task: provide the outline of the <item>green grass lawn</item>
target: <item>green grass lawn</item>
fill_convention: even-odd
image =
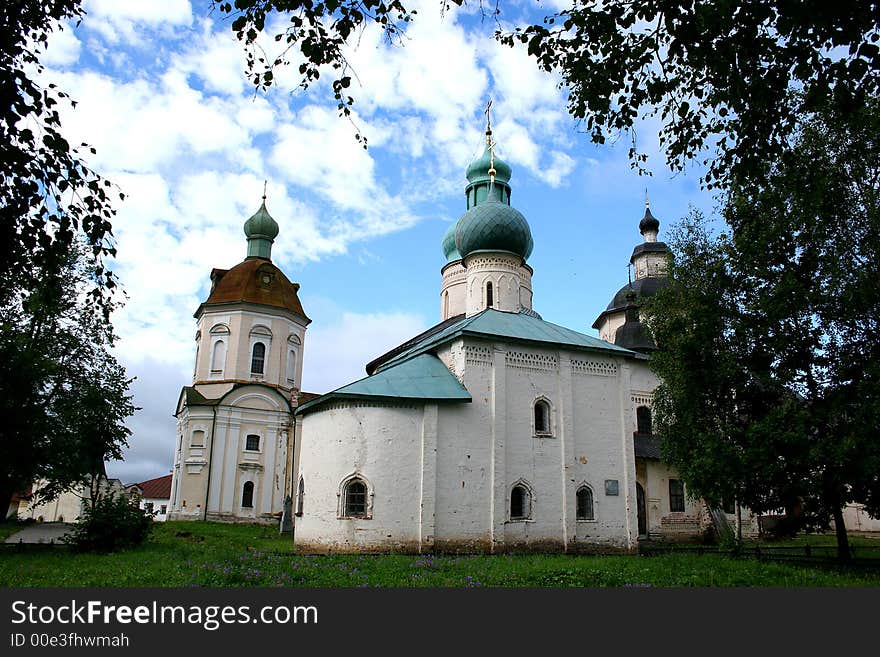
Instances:
[[[0,551],[0,586],[259,586],[346,587],[372,586],[391,587],[563,586],[568,587],[815,586],[880,586],[880,570],[852,570],[769,563],[720,555],[670,554],[649,557],[627,556],[515,555],[487,556],[427,555],[346,555],[312,556],[295,554],[290,539],[280,537],[274,527],[201,523],[157,523],[148,542],[135,550],[105,555],[73,553],[62,547],[20,552],[10,548]]]

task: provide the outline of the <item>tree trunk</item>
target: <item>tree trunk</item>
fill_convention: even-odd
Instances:
[[[738,543],[742,543],[742,508],[738,500],[735,502],[736,518],[736,538]]]
[[[0,522],[5,522],[8,509],[15,491],[10,488],[0,486],[0,515]]]
[[[842,511],[842,506],[838,504],[834,506],[833,516],[837,541],[837,548],[838,558],[841,563],[850,563],[851,557],[848,542],[848,538]]]

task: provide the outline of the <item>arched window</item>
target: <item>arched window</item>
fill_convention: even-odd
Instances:
[[[449,314],[449,295],[448,291],[444,291],[443,302],[443,319],[448,318]]]
[[[641,434],[652,434],[652,423],[651,410],[646,406],[640,406],[636,409],[637,427],[637,432]]]
[[[205,443],[205,431],[201,430],[196,430],[192,432],[191,441],[191,447],[204,447]]]
[[[593,493],[589,486],[583,485],[577,490],[576,497],[576,518],[579,520],[595,520]]]
[[[493,287],[492,282],[487,282],[486,287],[486,304],[487,308],[491,308],[494,306],[494,302]]]
[[[296,510],[295,514],[298,516],[303,516],[304,498],[304,479],[301,477],[298,484],[297,501]]]
[[[259,451],[260,437],[259,435],[251,434],[246,436],[246,440],[245,451]]]
[[[297,353],[295,349],[292,348],[288,350],[287,369],[287,379],[289,383],[295,383],[296,375],[296,357]]]
[[[226,356],[226,344],[224,340],[217,340],[214,344],[212,353],[211,366],[211,371],[215,373],[222,372],[224,368]]]
[[[243,508],[253,508],[253,504],[254,486],[253,482],[247,481],[243,486],[241,506]]]
[[[528,519],[531,514],[531,494],[524,484],[517,484],[511,489],[510,506],[510,520],[517,520]]]
[[[255,342],[252,350],[251,373],[254,374],[263,374],[264,370],[265,353],[266,349],[265,344],[261,342]]]
[[[535,434],[550,434],[550,407],[546,400],[536,400],[534,407]]]
[[[365,483],[359,479],[356,478],[349,481],[344,488],[343,494],[344,498],[344,502],[343,515],[347,517],[365,517],[367,514],[367,487]]]

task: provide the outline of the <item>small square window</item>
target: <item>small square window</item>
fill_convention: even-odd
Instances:
[[[245,451],[259,451],[260,436],[251,434],[246,436],[246,442]]]

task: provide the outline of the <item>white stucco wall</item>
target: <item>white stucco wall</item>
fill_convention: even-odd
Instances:
[[[142,498],[138,506],[142,509],[152,508],[154,513],[153,520],[156,521],[163,522],[168,519],[168,512],[170,508],[170,500],[166,498]],[[164,513],[162,512],[163,508],[166,509]]]
[[[299,471],[305,482],[303,515],[296,520],[296,541],[307,549],[360,550],[376,549],[494,551],[513,549],[572,550],[602,548],[632,549],[636,543],[635,469],[632,442],[631,361],[620,357],[467,339],[440,350],[439,357],[461,379],[473,397],[472,403],[385,405],[367,402],[335,402],[303,416]],[[371,485],[373,508],[370,519],[339,518],[340,483],[356,473]],[[510,493],[518,482],[529,488],[531,512],[523,519],[510,518]],[[576,490],[586,484],[593,491],[594,519],[576,519]],[[550,405],[550,435],[536,435],[533,405],[539,398]],[[606,481],[616,482],[617,495],[606,494]]]
[[[449,263],[442,268],[442,280],[440,298],[440,313],[441,321],[466,312],[466,292],[467,288],[466,281],[467,276],[466,271],[460,261]]]
[[[419,549],[422,476],[422,444],[424,405],[403,403],[392,405],[362,401],[347,401],[328,405],[324,410],[306,415],[303,419],[300,453],[300,474],[304,482],[303,515],[295,520],[296,543],[306,549],[344,551],[396,549],[415,551]],[[344,518],[341,513],[342,483],[354,475],[367,482],[370,510],[366,518]]]
[[[289,389],[300,387],[306,327],[303,320],[281,310],[276,313],[242,304],[238,307],[209,308],[203,311],[198,320],[196,365],[194,371],[193,383],[208,383],[212,381],[229,380],[263,382]],[[260,340],[267,347],[263,374],[251,373],[251,360],[253,343]],[[217,340],[224,340],[226,355],[222,367],[212,370],[212,357]],[[292,362],[295,375],[291,381],[288,360]]]
[[[174,464],[169,518],[269,522],[274,522],[282,511],[288,459],[290,413],[280,392],[263,386],[245,385],[226,395],[219,406],[184,407],[178,418],[178,448]],[[254,484],[253,506],[249,508],[242,505],[243,488],[247,481]],[[259,450],[246,450],[246,437],[250,434],[259,436]],[[204,439],[193,443],[193,436],[204,434]]]

